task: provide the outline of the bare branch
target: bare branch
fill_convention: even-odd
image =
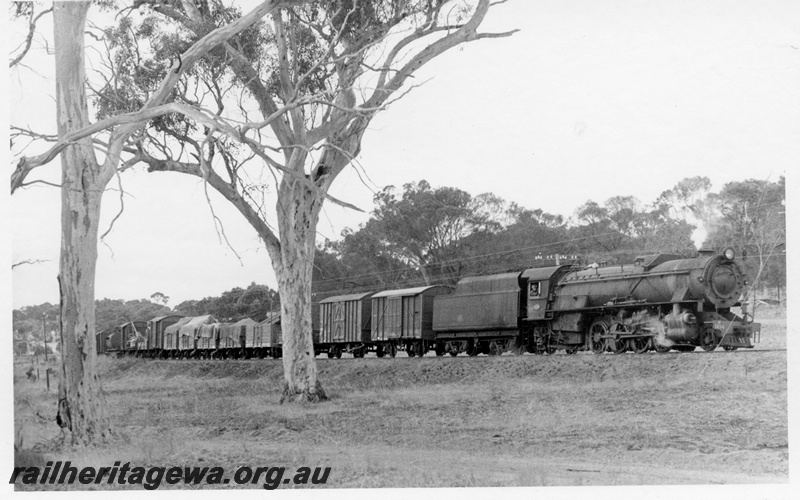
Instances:
[[[259,215],[247,202],[244,198],[217,174],[213,170],[209,170],[207,176],[207,182],[223,196],[235,206],[255,229],[267,246],[271,246],[276,252],[280,247],[280,243],[274,232],[262,219]],[[199,163],[190,163],[171,160],[160,160],[142,152],[137,156],[138,160],[148,165],[148,172],[170,171],[193,175],[202,179],[206,179]]]
[[[16,66],[24,57],[30,49],[38,20],[47,13],[52,12],[53,8],[52,7],[41,12],[35,16],[33,14],[33,7],[31,7],[31,19],[29,23],[29,29],[24,43],[25,45],[22,51],[13,59],[9,62],[9,68]]]
[[[457,30],[432,43],[421,50],[392,77],[388,79],[386,85],[378,85],[374,93],[365,103],[365,107],[370,108],[380,107],[394,92],[398,90],[413,73],[432,59],[446,51],[462,43],[484,38],[493,38],[509,36],[519,30],[513,30],[505,33],[491,34],[477,34],[477,28],[482,22],[490,6],[490,0],[480,0],[471,18]]]
[[[124,197],[125,193],[122,184],[121,174],[117,169],[116,174],[118,181],[119,191],[119,195],[120,207],[118,213],[114,217],[110,223],[108,228],[100,237],[100,241],[104,242],[104,238],[110,233],[113,228],[116,221],[121,216],[124,211]],[[113,256],[113,250],[112,253]]]
[[[45,259],[37,259],[33,260],[27,260],[19,261],[15,263],[12,264],[12,269],[22,265],[31,265],[45,262],[49,262],[49,260]]]

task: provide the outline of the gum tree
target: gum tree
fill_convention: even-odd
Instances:
[[[182,64],[167,73],[145,102],[133,113],[121,114],[93,123],[89,119],[85,64],[85,36],[87,16],[92,2],[66,1],[53,4],[55,72],[58,135],[54,145],[39,155],[19,158],[11,179],[11,193],[26,185],[26,179],[32,170],[49,163],[60,155],[62,176],[61,185],[61,245],[59,275],[61,364],[59,381],[57,423],[70,431],[73,443],[89,443],[107,437],[110,431],[109,423],[104,411],[104,397],[96,367],[94,286],[101,198],[107,184],[118,171],[132,165],[129,161],[122,162],[122,155],[137,132],[148,119],[174,110],[174,106],[164,105],[183,73],[208,51],[246,29],[275,8],[299,2],[265,1],[245,16],[209,32],[189,46],[181,55]],[[12,137],[27,137],[39,141],[52,139],[12,125]],[[101,162],[94,152],[99,146],[104,156]]]
[[[146,163],[149,171],[175,171],[199,177],[234,205],[258,233],[268,252],[281,296],[285,398],[316,401],[326,397],[317,375],[311,331],[311,287],[317,223],[324,201],[356,208],[328,194],[333,182],[360,152],[362,138],[372,118],[409,89],[409,79],[424,65],[455,46],[484,38],[505,37],[512,33],[478,33],[478,29],[492,5],[490,1],[400,0],[367,1],[351,0],[313,1],[273,12],[268,23],[237,43],[228,43],[211,53],[204,66],[176,97],[176,102],[203,102],[211,106],[200,115],[176,117],[171,123],[154,123],[137,143],[134,159]],[[149,10],[171,28],[155,32],[148,49],[130,42],[120,49],[132,54],[154,53],[153,64],[158,66],[159,48],[184,43],[234,13],[215,1],[195,5],[185,1],[179,5],[147,1]],[[146,95],[146,86],[137,87]]]

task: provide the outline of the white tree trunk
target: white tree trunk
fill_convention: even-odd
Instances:
[[[101,197],[109,176],[103,175],[94,155],[92,141],[88,138],[68,147],[61,153],[62,173],[61,249],[59,278],[60,298],[61,363],[57,423],[71,431],[73,443],[86,444],[106,437],[110,431],[105,411],[105,398],[97,373],[97,359],[95,335],[94,287]],[[90,2],[56,2],[54,12],[58,129],[60,137],[89,123],[85,91],[84,41],[84,26]]]
[[[283,400],[298,400],[317,401],[326,399],[326,395],[318,379],[312,335],[311,306],[311,290],[315,243],[316,227],[321,200],[297,179],[285,179],[281,185],[280,201],[278,206],[280,234],[280,258],[272,258],[273,267],[277,277],[281,303],[281,326],[283,334],[283,359],[285,383]]]

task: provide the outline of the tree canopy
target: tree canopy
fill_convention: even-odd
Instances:
[[[695,230],[701,226],[709,234],[698,244],[719,250],[729,245],[735,248],[752,283],[758,279],[759,286],[778,287],[785,285],[785,249],[784,180],[774,183],[751,180],[726,184],[719,193],[712,192],[708,178],[697,177],[683,180],[664,192],[651,204],[644,204],[633,196],[611,197],[602,204],[590,200],[579,207],[571,218],[550,214],[539,208],[531,209],[507,202],[490,193],[474,196],[453,187],[432,188],[425,180],[406,184],[401,197],[391,187],[376,195],[372,217],[356,230],[345,230],[338,241],[326,242],[317,252],[314,290],[320,294],[432,284],[453,284],[463,276],[495,273],[571,262],[579,265],[629,263],[638,255],[661,253],[695,256],[697,249]]]

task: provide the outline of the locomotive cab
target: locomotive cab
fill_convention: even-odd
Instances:
[[[520,278],[521,283],[521,288],[523,292],[526,306],[525,313],[525,319],[531,321],[548,319],[552,318],[552,302],[554,298],[554,288],[563,275],[567,273],[571,266],[569,265],[562,265],[553,267],[529,269],[523,272]]]

